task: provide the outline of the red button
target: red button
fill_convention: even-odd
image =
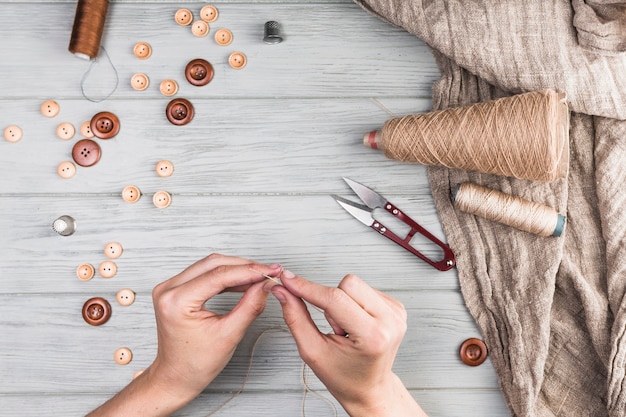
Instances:
[[[93,116],[90,122],[90,127],[93,134],[97,137],[103,139],[109,139],[117,135],[120,129],[120,124],[119,120],[115,114],[108,112],[100,112]]]
[[[181,98],[176,98],[169,102],[166,108],[166,117],[172,124],[177,125],[185,125],[190,122],[193,118],[194,114],[194,109],[192,104],[188,100]]]
[[[75,144],[72,151],[72,156],[75,162],[79,165],[84,167],[88,167],[96,164],[100,159],[101,155],[101,151],[100,147],[97,143],[90,139],[82,139]]]
[[[189,83],[196,86],[203,86],[209,83],[212,79],[214,74],[214,70],[212,65],[207,61],[203,59],[199,58],[191,61],[187,64],[185,71],[185,76]]]

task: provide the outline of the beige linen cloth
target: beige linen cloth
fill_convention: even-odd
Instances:
[[[550,88],[566,93],[572,113],[570,131],[570,170],[568,178],[548,184],[438,167],[429,169],[429,178],[436,206],[449,243],[457,255],[459,279],[465,302],[483,334],[512,416],[626,416],[626,121],[626,8],[622,1],[544,0],[509,1],[489,0],[353,0],[367,10],[420,37],[432,48],[443,76],[433,87],[433,109],[440,109],[518,93]],[[450,201],[451,188],[468,180],[551,206],[567,215],[567,226],[561,238],[538,237],[455,210]]]

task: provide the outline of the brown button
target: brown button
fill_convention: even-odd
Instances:
[[[117,303],[123,306],[130,306],[135,300],[135,293],[131,290],[126,288],[117,292],[116,297]]]
[[[118,242],[110,242],[106,244],[104,248],[104,252],[107,257],[111,259],[115,259],[119,258],[122,254],[123,253],[123,249],[122,245]]]
[[[117,349],[114,353],[114,358],[115,362],[121,365],[125,365],[131,362],[132,358],[132,353],[130,349],[125,347],[124,347]]]
[[[68,161],[64,161],[59,164],[57,168],[57,172],[60,177],[66,179],[72,178],[75,175],[76,171],[76,167],[72,162]]]
[[[75,133],[75,129],[73,125],[71,123],[65,122],[63,123],[62,123],[57,126],[56,133],[59,138],[63,140],[68,140],[74,137]]]
[[[212,65],[207,61],[203,59],[199,58],[190,61],[187,65],[185,69],[185,76],[189,83],[196,86],[203,86],[209,83],[212,79],[214,74],[214,70]]]
[[[247,60],[246,55],[241,52],[234,52],[230,54],[228,61],[229,65],[234,69],[241,69],[246,66]]]
[[[201,19],[206,22],[211,23],[217,20],[219,14],[217,9],[215,6],[211,5],[207,5],[203,7],[202,8],[200,12]]]
[[[135,73],[131,78],[131,84],[132,88],[138,91],[142,91],[147,89],[149,85],[149,80],[148,76],[142,73]]]
[[[192,21],[193,20],[193,16],[192,12],[188,9],[184,8],[180,8],[175,14],[175,21],[180,25],[185,26],[189,25]]]
[[[192,104],[187,100],[183,98],[176,98],[169,102],[166,108],[166,117],[172,124],[177,125],[185,125],[190,122],[193,118],[194,114],[194,109]]]
[[[233,42],[233,35],[231,31],[227,29],[223,28],[218,30],[215,34],[215,39],[216,43],[222,46],[226,46]]]
[[[199,20],[194,22],[191,28],[192,33],[197,37],[204,37],[208,34],[210,29],[208,24],[204,21],[203,20]]]
[[[459,352],[461,360],[468,366],[477,366],[482,364],[486,360],[488,353],[487,347],[483,341],[479,339],[475,338],[471,338],[464,341],[461,346]]]
[[[130,203],[134,203],[140,199],[141,195],[140,189],[133,185],[125,187],[122,191],[122,197],[126,202]]]
[[[75,143],[72,152],[72,156],[75,162],[79,165],[84,167],[88,167],[93,165],[97,163],[100,159],[101,155],[101,151],[100,147],[97,143],[90,139],[83,139]]]
[[[60,111],[60,107],[57,102],[56,102],[52,100],[48,100],[41,104],[40,109],[41,112],[45,117],[52,118],[58,115],[59,111]]]
[[[116,275],[117,271],[117,266],[114,262],[110,261],[104,261],[99,265],[98,270],[99,274],[104,278],[108,279],[113,277]]]
[[[176,94],[178,90],[178,85],[176,81],[170,79],[166,79],[161,82],[160,87],[160,93],[166,96],[172,96]]]
[[[86,264],[82,264],[77,267],[76,272],[78,278],[83,281],[87,281],[92,279],[95,273],[95,269],[91,264],[85,263]]]
[[[137,43],[136,43],[133,49],[133,54],[139,59],[146,59],[150,57],[152,53],[152,49],[150,45],[146,42],[139,42]]]
[[[117,135],[120,129],[120,123],[118,117],[112,113],[108,112],[100,112],[93,116],[90,122],[90,126],[91,130],[96,137],[103,139],[109,139]]]
[[[171,203],[171,196],[168,192],[164,191],[159,191],[154,194],[153,199],[153,204],[158,208],[167,208]]]
[[[95,297],[86,301],[83,306],[82,313],[84,320],[89,324],[94,326],[98,326],[103,324],[107,322],[110,317],[112,312],[110,304],[103,298],[99,297]]]
[[[90,123],[90,121],[86,121],[81,124],[80,131],[81,135],[85,138],[92,138],[95,136],[91,130]]]
[[[167,160],[162,160],[157,163],[156,168],[156,173],[161,177],[168,177],[172,175],[174,170],[174,168],[173,163]]]
[[[22,139],[23,135],[22,129],[18,126],[12,125],[13,126],[8,126],[4,131],[4,138],[9,142],[10,142],[14,143],[19,141]]]

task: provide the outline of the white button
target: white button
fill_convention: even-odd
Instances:
[[[135,299],[135,293],[131,290],[127,288],[126,288],[117,292],[116,297],[117,302],[121,305],[124,306],[129,306],[134,303]]]
[[[73,125],[71,123],[67,122],[63,122],[57,126],[56,133],[59,138],[63,140],[68,140],[74,137],[75,133],[75,129]]]

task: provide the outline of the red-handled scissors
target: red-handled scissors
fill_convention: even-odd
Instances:
[[[344,177],[345,181],[365,204],[365,206],[351,201],[335,195],[332,196],[344,209],[354,217],[360,221],[396,243],[437,269],[441,271],[447,271],[455,266],[455,255],[448,245],[444,243],[425,229],[382,196],[371,189],[357,182]],[[397,218],[409,226],[411,229],[403,239],[391,231],[380,222],[373,217],[372,212],[377,208],[383,208]],[[435,261],[427,257],[410,244],[411,240],[416,233],[419,233],[440,247],[443,251],[443,259]]]

